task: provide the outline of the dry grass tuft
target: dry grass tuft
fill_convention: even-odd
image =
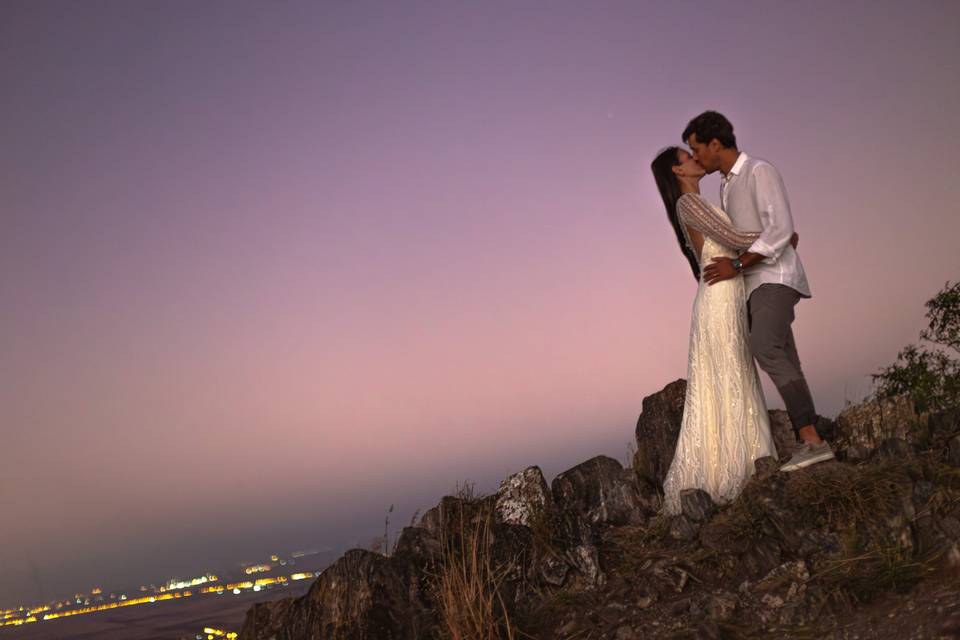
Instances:
[[[736,500],[721,507],[718,512],[706,526],[705,531],[709,547],[718,550],[745,550],[761,539],[767,533],[771,532],[776,528],[771,523],[761,496],[755,491],[755,487],[748,485]]]
[[[789,485],[792,508],[804,510],[812,518],[816,518],[840,534],[844,550],[840,557],[826,561],[810,579],[820,584],[829,601],[847,607],[866,601],[885,591],[905,591],[935,570],[936,557],[916,557],[912,546],[891,538],[889,519],[902,517],[903,496],[912,490],[911,474],[919,472],[914,462],[902,460],[891,460],[852,467],[825,468],[816,474],[795,474]]]
[[[497,569],[493,566],[491,548],[493,542],[491,532],[494,516],[490,502],[477,499],[471,487],[458,490],[457,513],[449,514],[441,513],[439,572],[432,575],[444,636],[452,640],[514,640],[518,635],[508,616],[506,606],[500,593],[500,586],[510,567]]]
[[[809,582],[815,581],[820,584],[828,600],[849,609],[859,603],[866,602],[881,593],[889,591],[906,592],[916,584],[937,570],[937,554],[921,558],[911,558],[908,552],[896,545],[873,544],[870,549],[858,555],[839,558],[826,563],[817,574],[810,577]]]
[[[868,524],[897,513],[901,506],[901,496],[911,483],[909,472],[912,466],[910,461],[893,460],[880,463],[873,463],[852,467],[841,465],[829,465],[810,473],[792,473],[786,485],[790,508],[813,517],[821,519],[833,527],[843,527],[852,523]]]

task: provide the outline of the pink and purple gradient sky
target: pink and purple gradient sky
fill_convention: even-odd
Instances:
[[[507,474],[538,463],[549,477],[598,453],[626,461],[642,398],[685,373],[689,318],[695,284],[672,236],[648,164],[700,110],[716,108],[733,120],[741,149],[774,162],[786,180],[814,298],[799,305],[795,333],[819,412],[829,415],[869,392],[869,376],[918,335],[926,298],[960,274],[957,157],[960,146],[960,5],[954,2],[672,3],[474,3],[8,2],[0,6],[0,192],[3,196],[0,242],[0,416],[3,463],[0,467],[0,605],[161,579],[293,549],[364,544],[380,531],[388,505],[395,503],[394,530],[467,479],[487,493]],[[719,180],[713,176],[703,190],[716,201]],[[782,403],[764,376],[770,406]]]

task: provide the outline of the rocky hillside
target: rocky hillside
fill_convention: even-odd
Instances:
[[[631,468],[605,456],[594,457],[558,475],[549,486],[536,465],[505,479],[496,494],[446,496],[414,526],[405,528],[390,556],[353,548],[322,573],[304,597],[254,605],[240,634],[242,640],[592,639],[673,638],[954,638],[960,631],[960,408],[931,415],[917,413],[905,397],[851,407],[819,426],[837,450],[839,459],[785,475],[771,457],[756,461],[757,471],[736,502],[718,507],[701,490],[684,493],[682,516],[659,517],[660,485],[672,457],[682,414],[685,382],[679,379],[644,401],[636,429],[637,451]],[[793,438],[785,412],[773,411],[770,416],[782,457]]]

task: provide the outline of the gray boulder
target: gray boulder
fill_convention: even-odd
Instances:
[[[560,509],[578,512],[591,524],[605,524],[614,525],[637,524],[643,521],[640,496],[632,473],[626,471],[616,459],[601,455],[590,459],[558,475],[552,482],[553,499]]]
[[[633,466],[638,477],[656,487],[661,486],[674,454],[682,419],[687,384],[685,379],[679,379],[665,386],[662,390],[643,399],[642,410],[637,423],[635,434],[637,448]]]
[[[930,441],[929,414],[917,412],[914,403],[906,395],[878,400],[874,399],[844,409],[836,419],[836,438],[834,444],[836,449],[844,452],[846,458],[852,461],[864,460],[884,441],[893,438],[899,439],[913,446],[925,446]]]
[[[540,468],[536,466],[531,466],[504,479],[501,483],[496,496],[496,513],[500,522],[530,526],[538,510],[550,510],[554,508],[553,497]]]

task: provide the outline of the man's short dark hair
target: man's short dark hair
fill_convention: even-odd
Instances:
[[[696,134],[697,142],[707,144],[713,139],[717,139],[723,147],[736,149],[736,140],[732,125],[726,117],[715,111],[705,111],[690,121],[684,130],[682,136],[683,143],[687,143],[691,134]]]

